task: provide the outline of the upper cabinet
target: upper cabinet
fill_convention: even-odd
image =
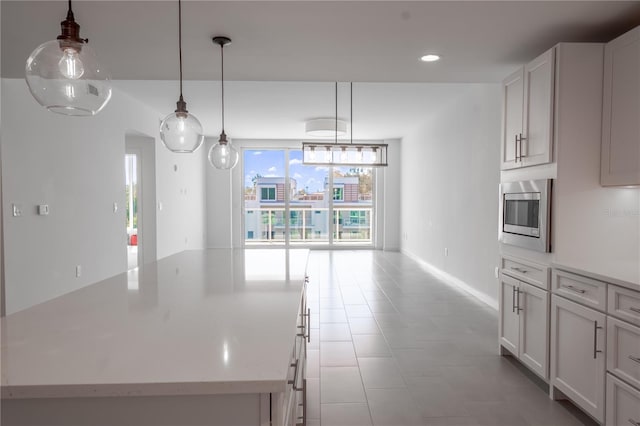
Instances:
[[[640,27],[638,27],[612,41],[605,46],[604,77],[601,166],[601,184],[605,186],[626,185],[640,185]]]
[[[507,78],[503,82],[503,119],[501,161],[501,169],[504,170],[552,162],[553,136],[554,96],[555,51],[553,47]]]

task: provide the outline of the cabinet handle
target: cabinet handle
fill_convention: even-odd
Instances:
[[[571,285],[562,285],[561,287],[565,288],[576,293],[583,294],[587,291],[586,290],[580,289],[575,287]]]
[[[597,353],[602,353],[602,350],[598,350],[597,347],[597,331],[598,329],[602,329],[604,327],[598,326],[598,324],[596,320],[594,323],[594,339],[593,358],[596,359],[597,357]]]
[[[515,313],[516,311],[516,305],[515,298],[516,286],[512,287],[512,313]]]
[[[518,272],[525,274],[529,271],[528,270],[517,267],[510,267],[510,269],[511,269]]]
[[[519,312],[523,310],[524,309],[520,308],[520,294],[521,292],[518,287],[516,290],[516,312],[518,316],[521,313]]]
[[[519,157],[521,162],[524,156],[525,158],[525,155],[523,155],[522,145],[522,141],[526,139],[527,138],[523,137],[522,133],[520,133],[519,141],[519,145],[520,155]]]
[[[632,356],[633,355],[629,355],[628,358],[635,362],[640,364],[640,358]]]
[[[307,308],[307,313],[303,313],[302,315],[303,317],[307,317],[305,328],[306,334],[307,342],[308,343],[310,343],[310,338],[311,322],[310,317],[311,319],[311,312],[310,308]]]
[[[640,314],[640,308],[630,307],[629,309],[634,312]]]
[[[640,426],[640,422],[634,420],[630,418],[629,417],[628,422],[634,426]]]
[[[515,154],[514,161],[517,163],[519,159],[518,154],[518,134],[516,134],[515,137],[514,144],[515,150]]]
[[[291,364],[291,367],[295,367],[293,380],[289,380],[288,383],[289,384],[293,385],[292,388],[295,392],[296,391],[304,390],[297,387],[297,382],[299,367],[299,359],[297,359],[296,362]]]

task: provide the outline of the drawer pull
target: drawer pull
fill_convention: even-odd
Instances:
[[[580,289],[575,287],[571,285],[562,285],[562,287],[574,292],[581,294],[583,294],[587,291],[586,290]]]
[[[633,355],[629,355],[628,358],[635,362],[640,364],[640,358],[632,356]]]
[[[634,312],[640,314],[640,308],[630,307],[629,309]]]
[[[510,267],[510,269],[511,269],[518,272],[525,274],[529,271],[528,270],[517,267]]]
[[[640,422],[634,420],[630,418],[629,417],[628,422],[634,426],[640,426]]]

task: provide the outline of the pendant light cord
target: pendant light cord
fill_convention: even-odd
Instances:
[[[71,0],[68,0],[68,7],[67,20],[74,20],[74,16],[73,14]]]
[[[224,97],[224,45],[221,44],[221,108],[222,112],[221,116],[222,118],[222,132],[224,133],[225,114]]]
[[[181,0],[178,0],[179,8],[179,14],[178,12],[179,20],[179,27],[178,25],[179,33],[179,66],[180,88],[180,100],[183,101],[183,77],[182,54],[182,21],[181,4]]]
[[[334,135],[335,139],[334,140],[335,144],[337,144],[338,128],[338,83],[336,80],[335,85],[335,131]]]

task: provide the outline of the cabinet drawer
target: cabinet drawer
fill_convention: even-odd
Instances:
[[[607,284],[606,283],[561,270],[554,269],[552,278],[553,284],[553,292],[562,296],[598,310],[606,311]]]
[[[611,317],[607,317],[607,370],[634,386],[640,388],[640,328],[626,323]]]
[[[606,425],[613,426],[636,426],[640,425],[640,391],[623,382],[610,374],[607,374],[607,392],[606,415]]]
[[[543,289],[549,290],[549,269],[547,266],[539,264],[522,259],[503,256],[501,260],[501,266],[502,272],[513,277],[534,285]]]
[[[609,314],[640,326],[640,292],[638,292],[613,285],[608,285],[608,312]]]

